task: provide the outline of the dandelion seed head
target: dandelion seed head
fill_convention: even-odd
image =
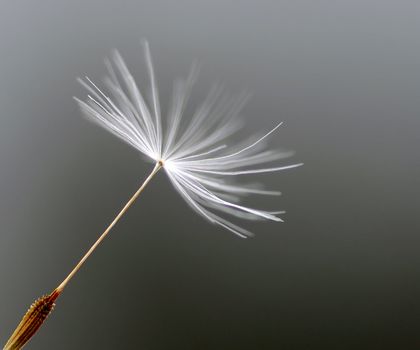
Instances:
[[[275,172],[300,166],[301,164],[271,165],[276,161],[289,157],[291,153],[267,149],[266,141],[283,124],[280,123],[259,137],[248,137],[247,142],[232,144],[231,139],[241,128],[243,124],[239,114],[249,95],[244,94],[231,98],[219,87],[212,88],[206,98],[187,115],[186,110],[197,76],[197,65],[193,66],[187,78],[175,82],[171,101],[166,117],[162,118],[156,79],[148,42],[144,41],[143,45],[147,70],[150,82],[150,94],[141,92],[120,54],[115,50],[112,60],[105,61],[109,73],[105,81],[105,90],[100,89],[89,77],[79,81],[89,91],[86,101],[76,99],[86,116],[126,142],[146,156],[163,167],[171,183],[192,209],[211,222],[231,231],[241,237],[253,235],[249,231],[233,223],[232,219],[282,221],[278,215],[284,212],[255,209],[240,204],[242,197],[249,195],[280,195],[278,191],[266,190],[255,184],[239,184],[236,180],[241,176]]]

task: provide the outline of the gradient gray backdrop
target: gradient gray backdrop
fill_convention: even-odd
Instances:
[[[258,234],[253,240],[242,240],[210,224],[190,211],[161,172],[64,292],[54,313],[27,349],[416,349],[420,347],[419,161],[420,133],[420,5],[418,1],[353,0],[349,1],[149,1],[1,1],[0,18],[0,340],[3,344],[32,300],[56,286],[152,168],[134,150],[83,118],[71,96],[86,96],[75,78],[86,74],[98,81],[105,73],[103,58],[118,47],[137,78],[144,82],[145,72],[139,41],[144,37],[150,40],[163,102],[168,100],[173,79],[186,74],[194,58],[201,62],[202,70],[194,101],[198,103],[211,83],[219,79],[233,92],[249,89],[254,94],[244,111],[248,131],[267,130],[283,119],[285,126],[271,139],[271,146],[296,150],[295,162],[305,162],[305,167],[260,178],[270,186],[282,190],[284,196],[251,203],[288,210],[285,224],[246,225]]]

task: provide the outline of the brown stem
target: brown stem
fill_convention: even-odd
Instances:
[[[152,171],[139,188],[129,200],[110,224],[97,240],[90,248],[73,269],[51,294],[41,297],[34,302],[24,316],[4,347],[3,350],[17,350],[22,349],[24,345],[28,342],[41,326],[53,309],[55,305],[55,301],[60,295],[68,283],[81,267],[97,247],[104,239],[115,225],[134,202],[153,177],[163,166],[163,162],[159,160]]]
[[[60,294],[71,279],[77,272],[92,253],[96,248],[108,234],[110,231],[119,220],[134,202],[143,190],[153,177],[160,169],[162,166],[162,162],[158,162],[152,171],[139,188],[125,205],[114,219],[102,234],[77,264],[65,279],[61,283],[55,290]]]

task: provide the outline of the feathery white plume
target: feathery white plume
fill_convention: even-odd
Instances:
[[[76,99],[87,116],[101,125],[163,167],[175,188],[192,208],[210,221],[223,227],[242,237],[251,236],[250,232],[219,215],[224,214],[248,220],[264,219],[276,221],[282,221],[277,215],[283,213],[250,208],[239,204],[240,198],[249,194],[276,195],[280,192],[263,190],[254,184],[235,184],[231,179],[236,180],[236,176],[272,172],[293,168],[303,164],[254,167],[260,165],[287,157],[289,153],[266,150],[265,140],[280,127],[280,123],[264,135],[249,142],[237,145],[229,145],[229,138],[240,129],[242,124],[238,116],[247,96],[230,99],[223,95],[220,88],[213,88],[207,97],[195,111],[186,123],[184,114],[197,74],[195,65],[186,80],[176,81],[165,127],[163,127],[157,85],[148,42],[143,42],[146,62],[151,86],[151,100],[145,100],[118,51],[114,53],[113,62],[106,61],[109,73],[105,81],[109,96],[88,78],[80,81],[90,93],[86,102]]]

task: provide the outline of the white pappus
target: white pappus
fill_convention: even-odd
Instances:
[[[242,197],[249,194],[266,195],[278,195],[280,192],[264,190],[257,184],[237,184],[237,177],[255,174],[275,172],[300,166],[302,163],[277,166],[269,166],[265,164],[287,157],[290,153],[271,150],[266,147],[266,139],[280,127],[281,122],[261,137],[249,138],[247,142],[230,145],[230,139],[243,125],[238,115],[247,97],[230,98],[218,87],[213,88],[201,104],[186,118],[186,107],[197,76],[197,69],[194,65],[187,79],[175,81],[172,100],[169,106],[165,125],[162,120],[157,84],[148,43],[143,42],[146,63],[150,82],[150,99],[145,99],[119,53],[115,51],[112,62],[106,60],[109,76],[105,79],[106,93],[88,78],[80,81],[89,92],[87,102],[76,99],[87,116],[107,129],[155,162],[157,167],[163,167],[174,187],[193,209],[208,220],[225,228],[244,238],[253,235],[248,231],[225,218],[226,214],[232,217],[251,220],[263,219],[277,221],[282,221],[277,215],[284,212],[255,209],[239,204]]]

